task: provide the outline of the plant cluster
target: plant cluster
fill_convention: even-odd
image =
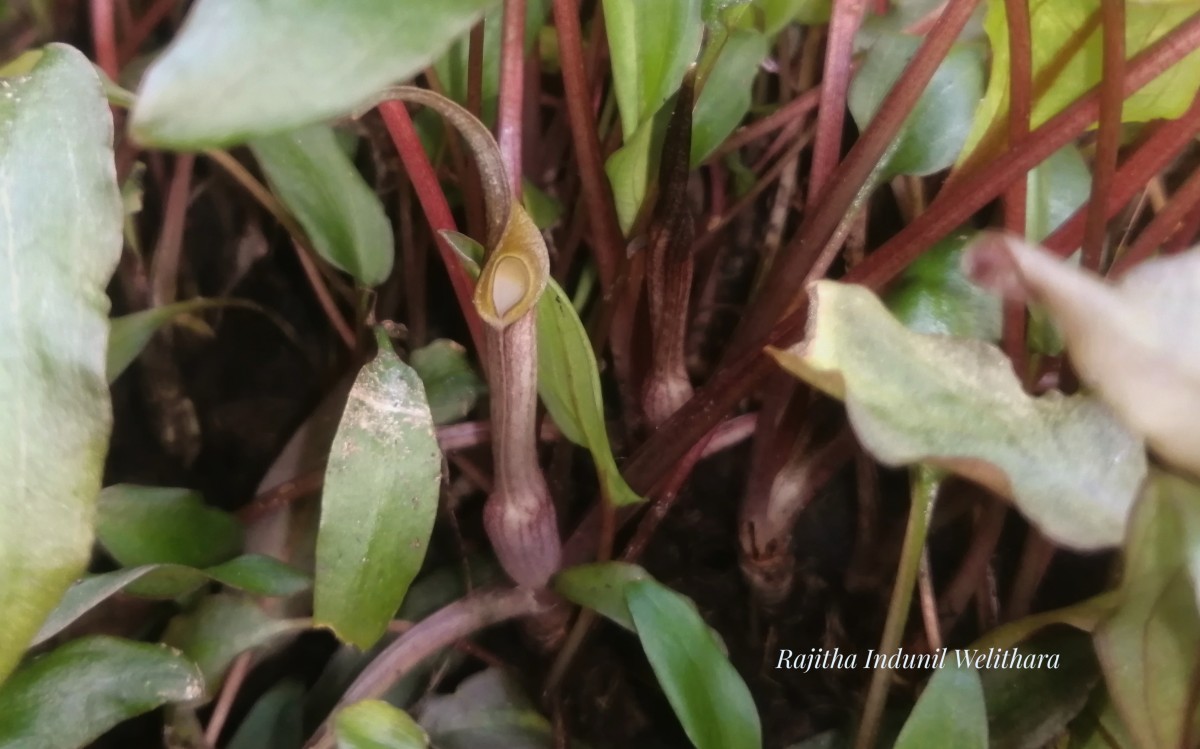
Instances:
[[[724,749],[1048,747],[1178,749],[1200,746],[1200,253],[1189,249],[1200,234],[1200,0],[89,0],[0,4],[0,482],[0,749],[150,746],[247,749],[677,746]]]

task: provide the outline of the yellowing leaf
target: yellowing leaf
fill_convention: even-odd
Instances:
[[[1092,398],[1051,393],[1035,399],[1024,392],[1002,351],[982,341],[914,333],[889,314],[877,297],[862,287],[821,280],[810,288],[810,316],[806,339],[787,351],[770,350],[784,368],[844,402],[858,439],[882,462],[891,465],[926,463],[956,472],[1008,497],[1041,531],[1065,546],[1087,550],[1116,545],[1122,539],[1128,512],[1147,468],[1141,442],[1119,423],[1104,404]]]
[[[1101,80],[1102,42],[1098,18],[1100,0],[1029,0],[1035,94],[1031,124],[1037,128]],[[992,46],[992,67],[985,97],[978,110],[970,137],[962,153],[964,159],[979,145],[990,152],[997,142],[1003,143],[1009,105],[1009,39],[1004,0],[989,0],[985,28]],[[1144,122],[1152,119],[1178,117],[1186,110],[1200,85],[1200,51],[1196,51],[1124,101],[1122,116],[1124,122]],[[1172,30],[1200,8],[1198,0],[1187,0],[1169,3],[1128,3],[1126,9],[1126,53],[1130,58]]]
[[[1140,264],[1117,282],[1109,283],[1042,250],[1018,240],[991,235],[977,243],[964,259],[976,281],[1015,298],[1029,298],[1042,304],[1062,332],[1071,360],[1082,379],[1135,431],[1165,460],[1194,474],[1200,474],[1200,372],[1200,262],[1200,251],[1194,250]]]

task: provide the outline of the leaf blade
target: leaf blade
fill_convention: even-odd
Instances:
[[[333,444],[326,473],[317,544],[314,622],[330,628],[342,639],[364,649],[379,639],[402,601],[423,560],[436,513],[440,486],[441,458],[424,389],[417,374],[397,357],[386,334],[378,331],[379,354],[361,370],[353,386]]]
[[[970,668],[961,669],[951,665],[936,671],[917,703],[896,741],[895,749],[988,749],[988,724],[983,689],[978,672]]]
[[[395,251],[391,224],[378,198],[340,146],[332,127],[314,125],[252,140],[248,145],[261,166],[272,189],[295,216],[307,234],[317,254],[335,267],[348,273],[369,288],[383,283],[391,273]]]
[[[228,145],[342,116],[386,86],[413,76],[442,54],[456,37],[466,32],[496,0],[446,0],[398,3],[387,0],[332,4],[321,0],[272,0],[249,3],[238,0],[205,0],[194,5],[180,34],[143,77],[131,118],[133,136],[147,145],[188,149]]]
[[[0,680],[9,673],[59,597],[82,571],[90,555],[93,517],[111,425],[111,409],[105,374],[109,303],[104,291],[120,254],[122,209],[112,153],[112,121],[100,82],[89,62],[77,51],[64,45],[49,45],[28,77],[3,81],[0,116],[5,125],[0,143],[0,295],[7,307],[0,319],[0,340],[7,341],[0,355],[0,420],[5,426],[0,442],[0,606],[5,613],[5,637],[0,638]]]
[[[202,693],[203,681],[197,669],[178,654],[166,647],[131,642],[109,637],[90,637],[74,641],[32,661],[17,672],[0,690],[0,745],[31,747],[42,749],[73,749],[86,745],[120,722],[149,711],[167,702],[186,702],[197,698]]]
[[[846,403],[852,426],[865,447],[889,466],[925,462],[961,474],[1006,496],[1047,535],[1072,548],[1095,549],[1118,544],[1147,465],[1142,445],[1102,403],[1088,396],[1063,397],[1059,392],[1031,399],[1016,379],[1007,358],[994,346],[979,341],[917,334],[903,327],[871,292],[862,287],[821,280],[812,286],[807,339],[785,352],[772,349],[773,356],[789,371]]]

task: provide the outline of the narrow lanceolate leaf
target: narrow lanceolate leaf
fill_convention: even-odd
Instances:
[[[98,540],[111,557],[125,566],[165,563],[204,567],[224,562],[236,556],[242,546],[242,527],[231,514],[206,505],[199,493],[186,489],[117,484],[104,489],[100,494],[96,524]]]
[[[436,513],[440,482],[441,458],[423,386],[417,374],[397,357],[386,334],[378,332],[379,351],[375,359],[362,369],[354,384],[333,444],[326,472],[316,553],[315,624],[329,627],[342,639],[363,649],[372,645],[385,631],[423,561]]]
[[[616,463],[606,430],[599,372],[590,340],[567,294],[551,279],[537,308],[538,348],[538,389],[541,397],[555,423],[569,440],[589,450],[595,462],[602,486],[610,501],[617,505],[633,504],[641,501],[624,480]]]
[[[257,305],[240,300],[196,298],[112,318],[106,369],[109,383],[114,382],[134,361],[159,329],[177,317],[208,308],[226,306],[242,306],[258,309]]]
[[[912,333],[887,312],[877,297],[862,287],[821,280],[810,289],[810,316],[806,340],[786,351],[771,350],[785,368],[816,387],[845,401],[851,423],[862,444],[886,465],[927,463],[958,473],[1008,497],[1044,533],[1061,544],[1078,549],[1097,549],[1118,544],[1123,536],[1127,517],[1147,467],[1142,442],[1125,428],[1102,402],[1088,396],[1066,397],[1056,391],[1035,399],[1024,392],[1002,351],[982,341]]]
[[[737,126],[749,111],[754,80],[770,48],[770,40],[765,34],[741,28],[730,31],[728,37],[696,103],[692,121],[692,138],[689,161],[694,166],[706,159]]]
[[[645,652],[662,689],[693,744],[699,749],[725,749],[730,746],[754,749],[762,745],[761,727],[758,714],[749,690],[724,653],[724,648],[689,599],[653,580],[633,582],[626,591],[626,603]]]
[[[885,178],[900,174],[925,175],[944,169],[952,165],[962,149],[972,125],[972,119],[984,92],[983,51],[980,46],[961,44],[953,47],[939,67],[897,137],[897,143],[884,172]],[[885,34],[870,48],[862,67],[855,76],[848,93],[848,105],[860,129],[866,127],[920,45],[922,37],[899,32]]]
[[[539,301],[537,309],[538,389],[539,395],[555,423],[569,440],[591,451],[603,486],[612,502],[618,505],[633,504],[643,500],[625,482],[616,463],[606,431],[599,371],[587,333],[570,299],[553,279],[548,279],[546,290]],[[443,236],[455,247],[469,273],[478,277],[477,259],[483,255],[483,248],[472,239],[456,232],[444,232]]]
[[[936,671],[914,708],[895,743],[896,749],[985,749],[989,746],[987,717],[983,691],[978,672],[970,668],[961,669],[951,665]]]
[[[268,645],[281,636],[305,629],[304,622],[276,620],[270,617],[251,599],[231,594],[216,594],[206,598],[192,611],[179,615],[172,619],[163,635],[163,642],[180,650],[199,668],[203,676],[206,694],[211,697],[218,690],[227,670],[238,655]]]
[[[760,721],[750,692],[726,656],[724,646],[705,622],[691,600],[659,583],[635,565],[611,562],[588,565],[564,571],[555,578],[555,589],[575,603],[589,608],[636,632],[662,689],[691,741],[699,749],[756,748],[762,745]]]
[[[679,87],[686,71],[698,54],[704,27],[699,0],[659,0],[652,2],[637,0],[603,0],[603,8],[613,67],[613,81],[625,139],[629,139],[642,123],[648,120]]]
[[[119,723],[172,702],[187,702],[200,698],[204,686],[202,678],[194,665],[169,648],[106,637],[90,637],[74,641],[34,660],[14,674],[0,690],[0,746],[35,749],[75,749],[86,746]]]
[[[1142,263],[1112,285],[1042,249],[998,235],[989,235],[976,244],[965,259],[972,276],[980,283],[1017,299],[1028,299],[1043,305],[1064,336],[1069,355],[1080,376],[1103,400],[1167,462],[1200,476],[1200,406],[1200,339],[1195,334],[1200,324],[1200,251],[1191,251]]]
[[[619,562],[604,562],[575,566],[562,571],[554,579],[554,589],[572,602],[589,608],[630,631],[636,631],[625,600],[625,591],[635,582],[651,578],[643,568],[634,564]]]
[[[390,274],[395,253],[391,224],[378,198],[340,146],[333,130],[326,126],[315,125],[254,140],[249,144],[273,190],[301,224],[318,254],[329,263],[353,276],[358,282],[371,287],[381,284]]]
[[[1160,473],[1150,480],[1130,523],[1120,608],[1095,632],[1095,642],[1111,699],[1138,749],[1185,746],[1185,738],[1200,735],[1200,712],[1197,708],[1195,688],[1200,670],[1195,654],[1200,652],[1199,585],[1195,579],[1196,564],[1200,557],[1200,526],[1196,517],[1200,499],[1200,488],[1180,478]]]
[[[378,0],[330,3],[325,0],[204,0],[194,4],[181,33],[144,75],[130,123],[136,138],[144,143],[179,148],[226,145],[331,119],[348,113],[380,89],[413,76],[442,54],[453,40],[467,31],[495,0],[424,0],[409,2]]]
[[[150,564],[87,577],[71,586],[34,639],[33,644],[38,644],[54,636],[92,609],[120,591],[148,598],[174,599],[194,592],[211,581],[258,596],[267,597],[291,596],[307,589],[312,584],[307,575],[273,558],[255,555],[246,555],[204,570],[173,564]]]
[[[29,75],[0,81],[0,299],[0,425],[0,608],[4,618],[0,649],[0,681],[11,671],[28,643],[66,588],[80,575],[90,555],[95,498],[99,491],[111,423],[111,409],[105,373],[109,302],[104,290],[115,268],[121,248],[122,207],[112,154],[112,121],[99,79],[88,61],[77,50],[61,45],[50,45]]]
[[[406,713],[383,701],[369,700],[356,703],[339,711],[335,721],[335,732],[340,749],[424,749],[429,746],[428,738],[418,724]]]

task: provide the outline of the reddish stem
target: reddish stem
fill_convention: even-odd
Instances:
[[[120,46],[119,57],[121,61],[127,61],[133,58],[146,39],[158,24],[166,18],[176,6],[178,0],[157,0],[137,21],[133,27],[128,33],[124,43]]]
[[[1018,142],[1028,135],[1031,125],[1032,95],[1032,44],[1028,0],[1004,0],[1009,34],[1010,82],[1009,143]],[[1004,300],[1002,337],[1003,347],[1020,379],[1024,381],[1027,367],[1025,306],[1017,301]],[[1027,179],[1017,179],[1004,194],[1004,210],[1005,228],[1015,235],[1024,236],[1026,232]]]
[[[1107,222],[1108,199],[1116,171],[1121,131],[1121,120],[1125,91],[1121,84],[1125,76],[1125,0],[1101,0],[1101,18],[1103,47],[1099,126],[1094,163],[1092,187],[1082,248],[1082,267],[1099,271],[1102,265]]]
[[[1165,254],[1175,254],[1191,247],[1200,231],[1200,203],[1198,203],[1184,216],[1178,229],[1172,236],[1164,248]]]
[[[1200,169],[1196,169],[1171,197],[1167,203],[1139,235],[1136,240],[1129,248],[1113,265],[1109,272],[1110,277],[1119,277],[1133,267],[1149,258],[1165,244],[1188,214],[1200,204]]]
[[[601,147],[591,102],[591,95],[584,59],[578,11],[576,0],[553,0],[554,23],[558,34],[560,63],[566,100],[568,120],[579,170],[583,197],[594,239],[593,248],[600,282],[606,296],[611,295],[621,258],[624,254],[624,242],[604,168]]]
[[[794,123],[803,121],[806,115],[814,109],[820,100],[821,89],[813,88],[802,94],[771,114],[756,121],[736,131],[717,148],[707,161],[712,164],[722,156],[737,150],[749,143],[774,131]]]
[[[467,72],[467,109],[478,118],[482,119],[482,95],[483,59],[485,39],[485,22],[481,19],[471,30],[469,37]]]
[[[796,302],[796,280],[805,277],[855,201],[862,187],[892,142],[980,0],[951,0],[896,84],[882,102],[875,118],[831,176],[817,209],[809,212],[797,235],[778,259],[777,268],[764,284],[760,294],[747,310],[737,340],[728,351],[726,359],[744,356]]]
[[[1152,133],[1122,165],[1115,176],[1114,185],[1108,196],[1108,219],[1114,217],[1132,198],[1145,185],[1172,162],[1183,149],[1189,146],[1200,128],[1200,95],[1180,119],[1164,122],[1157,126]],[[1088,210],[1086,206],[1079,210],[1042,243],[1045,247],[1063,256],[1067,255],[1081,245]]]
[[[468,325],[476,350],[481,352],[485,350],[482,323],[472,301],[474,286],[456,252],[439,232],[456,229],[454,219],[436,174],[421,143],[408,112],[403,103],[394,101],[380,103],[379,109],[404,165],[434,235],[439,254],[448,273],[458,302]]]
[[[1008,149],[1006,153],[961,182],[952,195],[940,195],[925,213],[853,269],[845,279],[879,289],[935,242],[962,223],[1044,159],[1082,133],[1098,116],[1098,92],[1091,90],[1063,112]],[[773,361],[759,353],[764,342],[787,346],[804,330],[805,312],[802,295],[791,313],[774,324],[771,330],[742,348],[746,355],[728,357],[726,362],[694,397],[643,444],[625,468],[626,478],[635,491],[643,493],[652,488],[695,444],[769,373],[777,368]],[[1126,82],[1126,94],[1136,91],[1200,46],[1200,13],[1196,13],[1130,61]],[[1182,125],[1176,121],[1165,124],[1162,129],[1189,129],[1197,123]],[[853,149],[838,171],[847,171],[854,155]],[[804,277],[780,273],[784,279]],[[1122,176],[1115,183],[1122,188]]]
[[[181,259],[183,238],[195,159],[194,154],[181,154],[176,158],[173,174],[168,188],[161,232],[151,262],[151,299],[154,307],[174,303]]]
[[[522,185],[522,124],[524,109],[524,32],[526,12],[526,0],[505,0],[504,7],[500,68],[499,99],[497,113],[497,142],[509,177],[512,193],[519,201]]]
[[[833,5],[827,41],[824,71],[820,91],[820,100],[809,180],[807,207],[809,211],[814,210],[829,177],[840,159],[847,95],[852,69],[851,61],[854,49],[854,38],[861,23],[866,9],[866,0],[844,0]]]
[[[97,63],[109,78],[115,81],[118,77],[120,65],[116,37],[114,0],[90,0],[93,41]]]

